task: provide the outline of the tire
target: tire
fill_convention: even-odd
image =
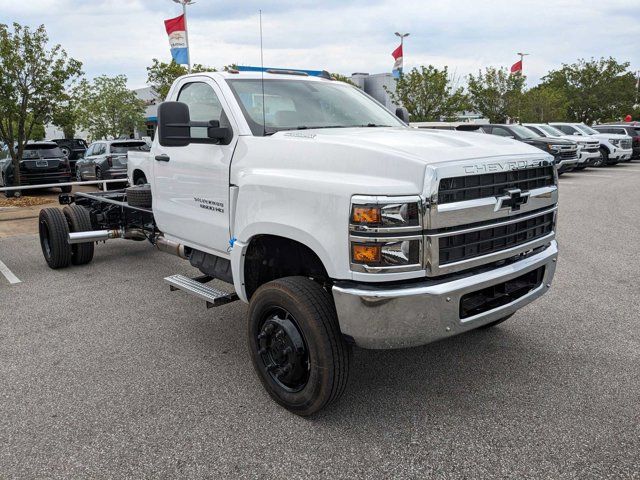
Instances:
[[[68,158],[70,158],[71,154],[71,150],[67,147],[63,147],[65,146],[61,147],[60,148],[61,152]]]
[[[53,269],[64,268],[71,264],[72,252],[71,247],[68,242],[69,227],[65,216],[60,209],[52,208],[45,208],[40,211],[39,218],[39,234],[42,251],[48,266]]]
[[[72,191],[72,186],[62,186],[64,187],[60,187],[62,193],[71,193]]]
[[[509,315],[500,319],[494,321],[480,327],[478,328],[481,329],[488,329],[496,326],[506,321],[511,318],[514,314],[513,313]]]
[[[600,148],[601,156],[600,164],[595,165],[599,167],[604,167],[608,165],[609,163],[609,154],[607,150],[602,147]]]
[[[148,208],[152,208],[152,195],[150,186],[146,185],[139,185],[127,188],[125,191],[128,204],[135,207]]]
[[[269,282],[261,286],[251,298],[248,323],[248,345],[254,368],[265,389],[276,402],[296,415],[305,416],[313,415],[339,399],[344,392],[348,379],[351,349],[341,334],[335,309],[331,295],[319,284],[305,277],[287,277]]]
[[[143,175],[141,175],[136,179],[135,184],[136,186],[144,185],[148,183],[146,177]]]
[[[98,167],[96,167],[95,172],[95,180],[98,181],[102,180],[102,173],[100,168]],[[97,186],[99,190],[103,190],[103,184],[99,183]]]
[[[79,205],[68,205],[63,208],[63,213],[67,221],[70,232],[80,232],[93,230],[89,213],[85,208]],[[83,265],[92,261],[94,253],[94,242],[87,242],[85,243],[75,244],[71,245],[71,263],[75,265]]]
[[[5,191],[4,194],[6,198],[14,198],[15,196],[16,191],[14,190],[10,191]],[[8,187],[11,185],[7,185],[7,181],[5,175],[3,175],[2,178],[2,183],[3,187]]]

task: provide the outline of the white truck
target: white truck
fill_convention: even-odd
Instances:
[[[322,75],[312,77],[297,71],[271,70],[249,73],[233,71],[187,75],[177,79],[158,111],[159,127],[150,152],[149,184],[117,191],[60,195],[61,208],[44,209],[39,217],[42,251],[50,268],[91,262],[95,242],[112,238],[147,240],[158,249],[185,258],[203,274],[193,279],[176,274],[165,279],[173,290],[182,290],[215,306],[238,300],[248,303],[248,347],[257,374],[274,400],[297,415],[312,415],[340,397],[347,382],[352,345],[376,350],[422,345],[478,328],[495,326],[546,292],[554,275],[558,250],[555,235],[558,188],[552,157],[538,148],[490,135],[409,129],[404,108],[393,114],[357,88]],[[215,278],[234,286],[231,293],[212,287],[209,281]]]

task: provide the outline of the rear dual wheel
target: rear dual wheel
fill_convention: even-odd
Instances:
[[[71,264],[80,265],[88,263],[92,260],[94,252],[94,246],[92,242],[70,245],[68,239],[70,232],[90,231],[92,227],[88,211],[79,205],[70,205],[61,210],[56,208],[46,208],[41,210],[39,216],[39,234],[42,251],[48,266],[53,269],[65,268]]]
[[[311,416],[335,401],[343,394],[347,383],[351,352],[350,346],[346,343],[341,334],[335,309],[331,295],[319,284],[305,277],[287,277],[266,283],[257,290],[251,299],[249,310],[248,335],[248,344],[254,367],[264,387],[272,398],[283,407],[300,416]]]
[[[92,226],[90,216],[88,211],[83,207],[79,205],[68,205],[63,208],[63,212],[68,224],[70,232],[92,231]],[[94,242],[86,242],[77,244],[70,245],[71,249],[71,263],[75,265],[81,265],[89,263],[93,259],[94,251]]]

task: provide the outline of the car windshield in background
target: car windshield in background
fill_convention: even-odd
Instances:
[[[594,129],[585,125],[575,125],[576,128],[584,133],[588,135],[598,134],[601,133]]]
[[[556,137],[560,137],[566,134],[559,130],[554,127],[547,125],[538,125],[538,129],[539,128],[549,135]]]
[[[64,155],[60,149],[57,145],[52,146],[46,145],[26,145],[23,154],[22,159],[54,158],[63,157]]]
[[[260,79],[234,79],[227,81],[240,105],[254,135],[260,136],[286,130],[321,128],[376,127],[396,127],[404,125],[396,117],[355,87],[336,82],[319,82],[273,79],[264,81],[264,96]]]
[[[111,153],[126,153],[130,151],[143,151],[145,152],[150,150],[146,142],[125,142],[121,143],[115,143],[111,144]]]
[[[510,127],[520,138],[525,139],[530,139],[540,137],[536,133],[529,129],[523,126],[519,125],[510,125]]]

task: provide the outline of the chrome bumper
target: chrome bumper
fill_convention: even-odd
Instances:
[[[554,275],[558,249],[554,239],[545,250],[515,263],[489,271],[437,284],[433,280],[392,287],[368,285],[350,287],[334,286],[332,290],[342,333],[352,338],[359,347],[374,349],[389,349],[422,345],[476,328],[511,314],[544,294],[549,287]],[[543,266],[545,270],[543,281],[539,286],[513,302],[468,318],[460,319],[460,301],[464,295],[513,279]]]

